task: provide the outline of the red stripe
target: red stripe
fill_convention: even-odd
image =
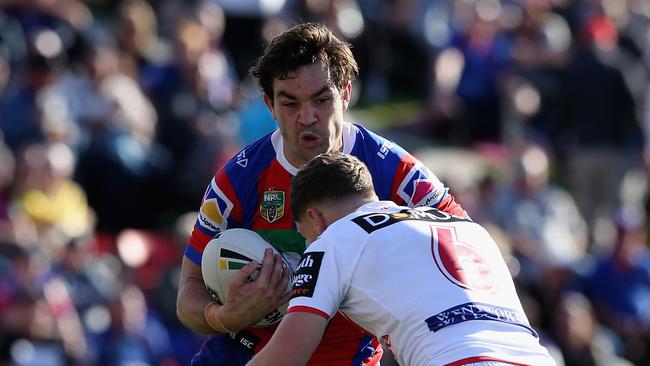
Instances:
[[[456,202],[454,197],[449,193],[444,199],[439,202],[436,208],[442,211],[444,211],[455,216],[463,218],[465,217],[469,217],[468,213],[462,208],[460,204]]]
[[[212,237],[204,233],[198,228],[195,226],[191,235],[189,239],[189,243],[191,247],[198,251],[199,253],[203,253],[205,248]]]
[[[241,224],[242,220],[242,208],[237,196],[234,190],[231,182],[225,170],[221,170],[214,178],[216,183],[219,188],[233,204],[232,210],[229,215],[230,218],[236,222]],[[228,219],[228,217],[224,217],[224,220]]]
[[[392,186],[391,196],[391,200],[392,200],[399,205],[407,204],[397,193],[399,187],[402,182],[411,169],[415,165],[416,161],[414,157],[407,152],[402,158],[396,169]]]
[[[487,356],[478,356],[474,357],[467,358],[450,363],[444,366],[461,366],[473,363],[485,361],[491,361],[500,362],[515,366],[532,366],[525,364],[517,363],[513,363],[513,362]]]
[[[326,313],[318,309],[306,306],[294,306],[290,308],[289,308],[287,312],[287,313],[298,312],[306,312],[321,316],[328,320],[330,319],[330,316]]]

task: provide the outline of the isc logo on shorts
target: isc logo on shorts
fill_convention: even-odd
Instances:
[[[307,252],[302,257],[294,275],[291,298],[303,296],[306,297],[312,297],[317,281],[320,268],[324,254],[324,252]]]

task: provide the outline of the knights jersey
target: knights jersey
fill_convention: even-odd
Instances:
[[[462,365],[474,362],[491,360],[523,365],[547,366],[555,364],[546,349],[540,345],[537,333],[530,325],[519,301],[511,276],[497,246],[485,229],[473,222],[429,207],[409,208],[385,201],[367,203],[354,212],[330,225],[308,248],[301,259],[294,280],[288,312],[307,311],[330,319],[339,310],[355,323],[377,337],[383,345],[392,350],[400,365]]]
[[[306,250],[305,240],[296,230],[290,208],[290,184],[298,169],[290,164],[284,155],[283,140],[279,129],[245,147],[216,174],[205,192],[194,228],[184,255],[200,267],[202,254],[208,242],[226,228],[244,228],[256,231],[283,253],[291,252],[300,255]],[[356,124],[343,123],[342,152],[353,155],[365,163],[369,168],[378,197],[409,206],[429,206],[436,207],[459,216],[468,215],[448,192],[447,188],[423,164],[397,145]],[[336,316],[331,322],[319,347],[308,365],[350,365],[377,364],[381,356],[381,348],[372,337],[340,316]],[[268,341],[276,327],[262,328],[248,328],[246,333],[252,338],[253,348],[258,352]]]

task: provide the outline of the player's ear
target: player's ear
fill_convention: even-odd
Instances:
[[[271,113],[273,118],[277,120],[274,110],[273,100],[270,98],[264,93],[263,94],[263,99],[267,107]]]
[[[348,83],[343,89],[341,95],[343,106],[343,111],[347,111],[351,97],[352,82],[348,82]]]
[[[327,227],[327,223],[323,214],[316,208],[308,208],[305,212],[310,222],[311,228],[315,234],[314,238],[317,237],[324,232]]]

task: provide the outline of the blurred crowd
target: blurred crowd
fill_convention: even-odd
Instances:
[[[529,317],[559,365],[650,365],[650,253],[647,241],[650,113],[650,0],[309,0],[2,0],[0,10],[0,365],[186,365],[204,339],[181,326],[174,312],[181,257],[206,185],[213,174],[240,148],[276,128],[248,71],[270,39],[298,21],[324,22],[351,45],[361,68],[348,120],[364,115],[366,109],[414,99],[419,107],[402,120],[391,121],[390,128],[425,140],[425,148],[410,150],[417,155],[452,150],[481,161],[470,182],[459,182],[453,172],[466,166],[461,158],[456,166],[431,166],[476,221],[487,226],[501,246]],[[373,120],[358,120],[373,129]]]

